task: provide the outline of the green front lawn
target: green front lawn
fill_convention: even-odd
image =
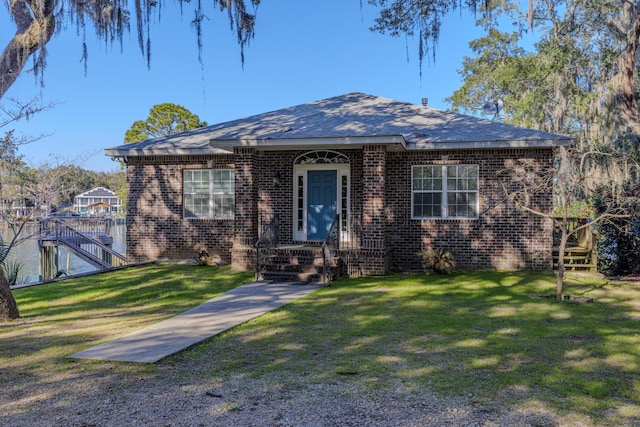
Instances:
[[[571,275],[564,293],[597,298],[594,303],[578,304],[535,297],[555,292],[555,276],[549,272],[496,273],[492,272],[465,272],[449,276],[415,274],[341,280],[287,306],[253,320],[164,361],[157,366],[72,360],[65,356],[181,312],[252,278],[250,273],[233,273],[224,268],[167,265],[141,267],[15,291],[23,319],[0,326],[0,382],[9,385],[4,396],[18,395],[26,380],[34,387],[46,387],[45,377],[69,375],[70,368],[87,372],[107,371],[125,375],[165,376],[182,382],[243,376],[265,378],[276,374],[278,382],[295,388],[324,382],[351,381],[366,389],[402,389],[415,394],[426,388],[444,396],[463,397],[491,412],[535,405],[579,422],[612,425],[640,423],[640,288],[629,284],[610,283]]]

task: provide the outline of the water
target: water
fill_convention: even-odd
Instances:
[[[39,255],[37,238],[32,238],[13,248],[10,260],[19,260],[23,265],[20,275],[23,279],[19,282],[24,283],[37,282],[39,279]],[[59,247],[59,269],[65,271],[67,275],[71,275],[95,271],[95,267],[79,258],[62,246]],[[113,243],[112,248],[119,253],[124,254],[126,250],[126,225],[122,224],[113,224],[111,228],[111,234],[113,238]],[[12,235],[10,231],[6,230],[2,230],[2,237],[7,243]],[[26,230],[27,235],[30,230]]]

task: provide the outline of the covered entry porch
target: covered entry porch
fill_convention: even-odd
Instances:
[[[271,279],[301,281],[310,281],[326,283],[344,276],[359,276],[363,274],[362,269],[363,255],[359,237],[361,233],[361,228],[358,221],[350,221],[351,228],[342,228],[343,222],[340,215],[335,215],[327,231],[323,241],[316,241],[285,243],[281,243],[279,231],[280,225],[279,218],[276,214],[266,226],[255,246],[256,254],[255,270],[258,279]]]
[[[328,281],[342,275],[385,274],[391,264],[385,242],[384,195],[386,146],[382,145],[366,145],[348,150],[339,149],[297,150],[235,149],[236,199],[235,220],[235,238],[232,253],[232,263],[239,268],[255,269],[259,277],[298,280]],[[252,190],[258,195],[254,198],[246,197]]]

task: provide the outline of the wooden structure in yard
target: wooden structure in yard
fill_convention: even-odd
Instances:
[[[572,235],[568,241],[564,253],[564,262],[565,270],[572,271],[597,272],[597,238],[593,226],[589,226]],[[554,231],[554,236],[553,255],[554,269],[557,269],[557,265],[559,256],[560,231],[556,228]],[[570,232],[582,225],[586,224],[588,220],[584,218],[569,218],[568,231]]]
[[[88,218],[71,217],[67,218],[45,218],[39,222],[38,239],[40,267],[40,280],[47,280],[59,276],[59,247],[63,246],[73,253],[99,270],[125,265],[127,263],[125,257],[112,249],[113,239],[110,233],[112,221],[110,218]]]

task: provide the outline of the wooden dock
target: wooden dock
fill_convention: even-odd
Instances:
[[[64,246],[76,255],[100,270],[124,265],[127,263],[125,257],[112,249],[113,239],[110,234],[111,230],[112,220],[107,218],[61,217],[59,218],[45,218],[39,222],[38,240],[40,263],[40,280],[47,280],[58,276],[60,272],[59,263],[59,247]]]

